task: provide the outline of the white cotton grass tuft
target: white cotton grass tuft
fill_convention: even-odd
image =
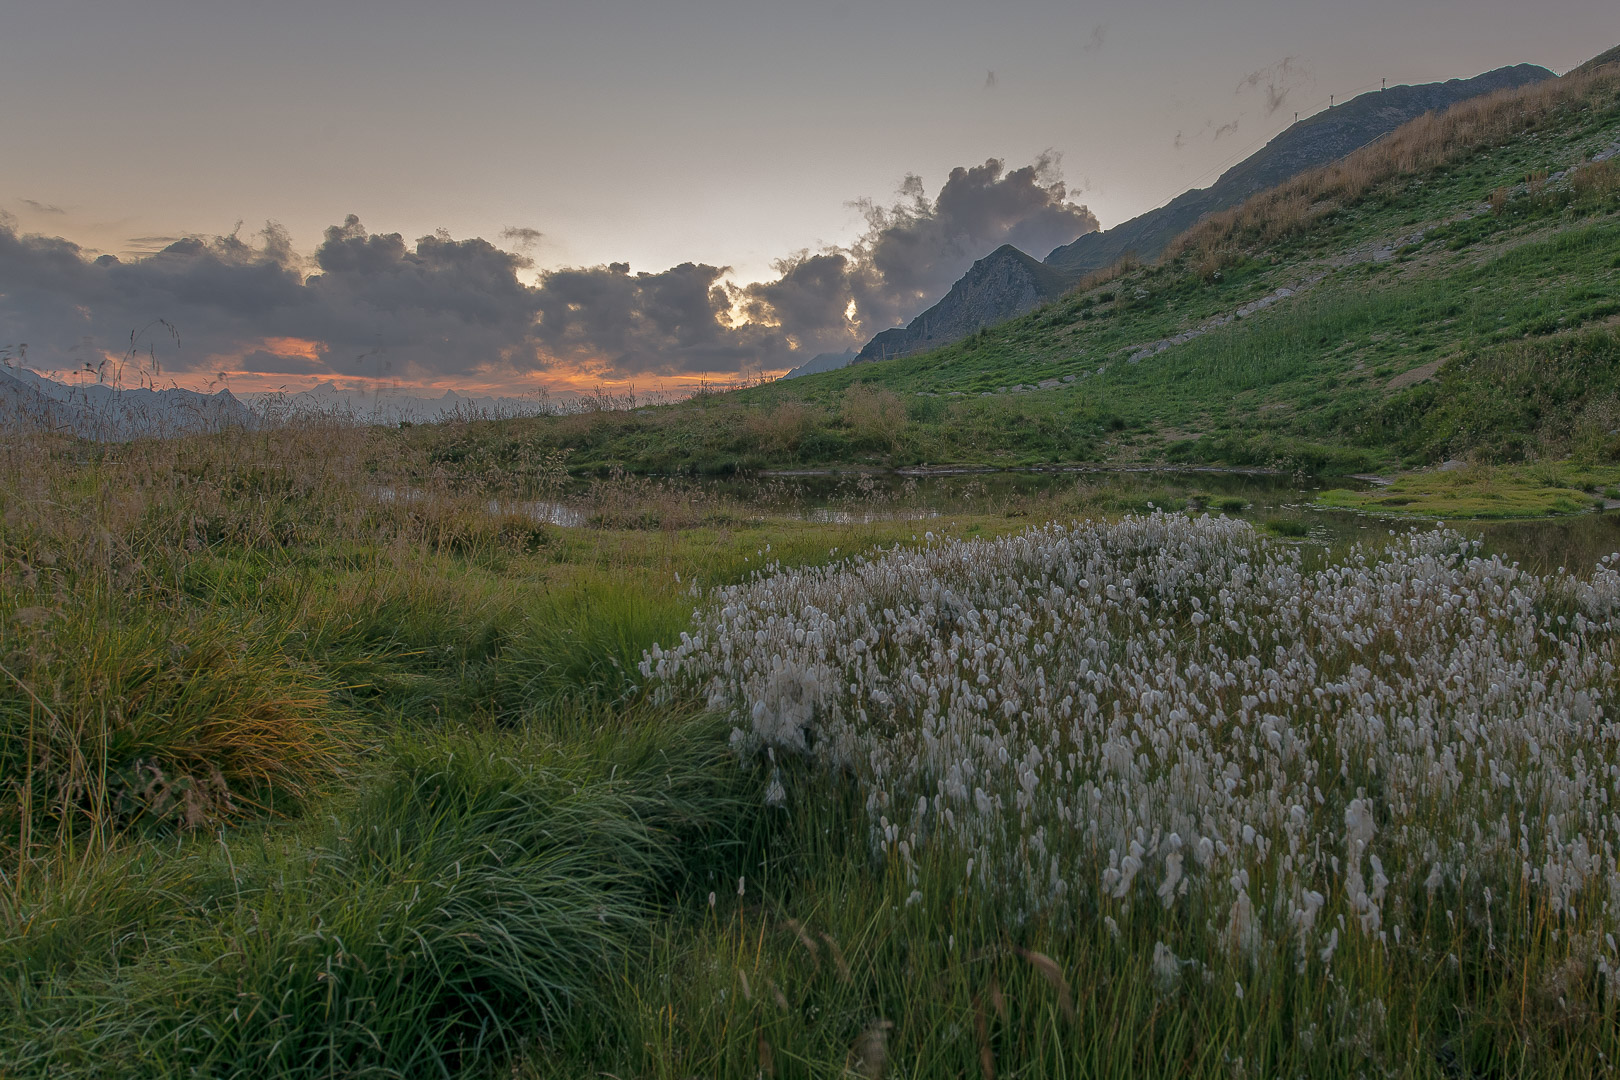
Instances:
[[[1305,963],[1331,964],[1346,934],[1380,948],[1416,942],[1413,897],[1434,902],[1454,884],[1524,891],[1554,914],[1579,911],[1584,934],[1619,933],[1620,767],[1612,764],[1620,621],[1620,563],[1608,558],[1588,577],[1534,574],[1476,550],[1453,531],[1408,532],[1379,550],[1356,547],[1332,564],[1307,571],[1296,548],[1269,541],[1241,520],[1157,513],[970,542],[943,537],[821,567],[776,570],[713,593],[679,646],[651,650],[642,668],[663,686],[694,690],[732,717],[734,750],[746,759],[767,753],[856,780],[870,812],[874,851],[908,869],[928,850],[961,860],[964,888],[981,891],[1020,918],[1056,908],[1101,911],[1111,935],[1133,903],[1198,913],[1230,951],[1253,961],[1275,945]],[[773,768],[766,799],[782,803],[788,790]]]

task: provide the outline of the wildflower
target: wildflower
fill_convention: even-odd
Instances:
[[[1180,969],[1180,961],[1163,941],[1155,942],[1151,963],[1153,974],[1162,991],[1168,992],[1173,989],[1179,977]]]
[[[1314,569],[1238,520],[1159,514],[1049,527],[988,541],[935,539],[825,566],[765,570],[747,583],[713,590],[678,646],[650,649],[641,668],[658,692],[684,688],[731,718],[733,753],[771,764],[764,794],[773,805],[790,797],[776,767],[781,753],[860,788],[875,852],[910,874],[928,846],[964,860],[964,889],[988,893],[1020,913],[1069,908],[1101,895],[1126,904],[1145,869],[1164,907],[1187,895],[1211,911],[1226,948],[1259,958],[1262,941],[1294,937],[1300,964],[1314,951],[1327,964],[1350,926],[1382,942],[1388,899],[1442,891],[1452,851],[1467,851],[1469,880],[1484,888],[1514,887],[1565,920],[1581,896],[1583,934],[1615,933],[1616,909],[1594,890],[1620,895],[1620,874],[1608,881],[1620,837],[1607,713],[1620,637],[1620,560],[1608,558],[1584,581],[1562,571],[1541,576],[1489,557],[1447,530],[1413,531]],[[1345,897],[1339,925],[1318,934],[1326,895]],[[1503,817],[1503,806],[1546,807],[1541,822]],[[1395,948],[1412,947],[1424,935],[1409,922],[1392,933]],[[1191,624],[1225,629],[1216,639],[1176,631]]]

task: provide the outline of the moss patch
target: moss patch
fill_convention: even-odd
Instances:
[[[1604,496],[1596,493],[1620,481],[1620,468],[1584,466],[1567,463],[1539,463],[1522,466],[1471,466],[1445,471],[1433,470],[1403,474],[1386,487],[1364,491],[1337,489],[1324,492],[1317,498],[1320,506],[1394,515],[1455,520],[1527,519],[1580,513],[1603,508]]]

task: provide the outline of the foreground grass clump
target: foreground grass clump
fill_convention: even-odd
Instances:
[[[282,629],[203,617],[180,622],[68,604],[0,613],[0,654],[6,657],[0,700],[0,775],[21,779],[19,798],[0,809],[8,834],[23,827],[18,815],[64,832],[144,821],[170,821],[182,827],[196,827],[266,810],[287,809],[319,791],[351,759],[352,727],[328,708],[330,682],[309,666],[292,662],[279,647]]]
[[[184,846],[177,852],[144,848],[77,878],[70,867],[52,889],[24,893],[0,947],[6,1002],[0,1027],[0,1069],[8,1075],[103,1075],[128,1068],[151,1075],[449,1075],[540,1033],[549,1039],[588,1038],[603,1005],[601,974],[648,932],[658,897],[736,841],[737,779],[717,740],[685,723],[601,741],[595,753],[536,740],[464,735],[402,743],[360,797],[306,837],[248,837]]]
[[[940,542],[826,568],[782,571],[719,592],[691,635],[648,656],[647,671],[674,686],[691,686],[732,716],[736,748],[777,764],[767,802],[803,801],[864,833],[890,900],[871,912],[877,928],[916,919],[908,939],[929,951],[903,962],[952,983],[956,964],[978,964],[980,1005],[1016,957],[1054,988],[1098,976],[1125,998],[1093,1006],[1112,1024],[1210,992],[1225,999],[1182,1018],[1211,1028],[1174,1035],[1194,1055],[1200,1037],[1224,1040],[1221,1054],[1308,1076],[1360,1067],[1579,1075],[1615,1053],[1614,940],[1620,925],[1613,723],[1620,575],[1606,563],[1589,579],[1536,575],[1475,553],[1454,533],[1414,534],[1309,571],[1295,548],[1265,540],[1242,521],[1162,515],[1039,530],[991,542]],[[927,1031],[891,1031],[902,1053],[964,1069],[986,1037],[961,1021],[954,1045]],[[1051,1029],[1044,1051],[1019,1043],[1020,1060],[1078,1064],[1066,1027]],[[824,789],[849,776],[865,812],[844,818]],[[1077,1010],[1068,989],[1053,1002],[1064,1026]],[[1213,1072],[1208,1060],[1183,1060],[1176,1068]]]
[[[1587,512],[1602,508],[1604,500],[1598,492],[1620,483],[1620,468],[1551,463],[1525,466],[1477,466],[1403,474],[1384,487],[1360,491],[1333,489],[1322,493],[1317,500],[1322,506],[1398,516],[1450,519],[1499,520],[1538,518]]]

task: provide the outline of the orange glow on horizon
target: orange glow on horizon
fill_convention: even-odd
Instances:
[[[704,387],[723,389],[756,380],[737,372],[722,371],[636,378],[603,378],[599,370],[554,368],[542,373],[524,375],[483,373],[460,379],[437,378],[418,380],[336,374],[270,373],[223,369],[214,374],[175,378],[173,384],[200,391],[225,387],[236,393],[304,392],[326,384],[341,390],[368,393],[392,393],[432,398],[451,391],[466,397],[524,397],[544,392],[565,397],[588,396],[598,391],[614,394],[633,392],[646,397],[684,398]],[[767,381],[780,377],[788,368],[761,373],[761,378]]]
[[[682,399],[705,387],[720,389],[779,378],[788,368],[761,372],[713,371],[630,377],[618,376],[606,362],[590,361],[569,365],[554,364],[538,371],[521,371],[500,363],[458,378],[351,375],[329,370],[309,370],[314,364],[323,366],[331,348],[323,341],[274,335],[246,343],[230,351],[208,356],[206,371],[141,373],[134,382],[125,371],[119,377],[127,385],[148,385],[158,389],[174,387],[206,393],[227,389],[237,394],[287,393],[295,394],[328,386],[341,391],[437,398],[449,391],[468,397],[525,397],[546,393],[566,398],[603,393],[620,395],[630,393],[651,400]],[[256,367],[275,366],[263,362],[266,356],[290,360],[287,371],[246,370],[244,362],[250,355],[256,357]],[[105,356],[109,371],[121,367],[124,359],[109,353]],[[89,373],[64,373],[69,379],[86,377]]]

